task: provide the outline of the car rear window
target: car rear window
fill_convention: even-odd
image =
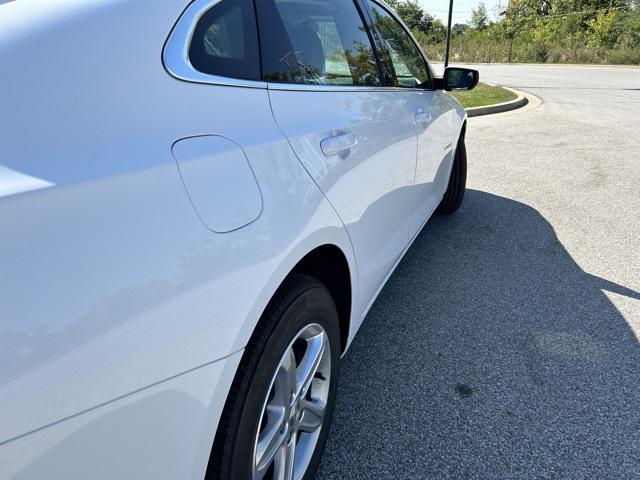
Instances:
[[[252,80],[260,80],[260,63],[256,22],[253,0],[223,0],[210,9],[199,19],[189,46],[189,59],[191,64],[195,69],[204,73],[221,76]]]

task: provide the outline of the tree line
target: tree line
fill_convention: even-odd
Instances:
[[[640,0],[509,0],[508,6],[499,6],[496,12],[496,20],[492,20],[483,2],[471,12],[469,23],[452,25],[451,61],[474,62],[594,63],[625,64],[640,64]],[[394,8],[414,34],[432,60],[443,60],[446,25],[425,10],[417,0],[389,0],[389,4]]]

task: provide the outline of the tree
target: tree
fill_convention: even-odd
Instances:
[[[478,30],[483,30],[487,27],[489,23],[489,19],[487,11],[485,6],[483,2],[480,2],[475,10],[473,9],[470,21],[470,25],[474,28]]]
[[[507,9],[500,14],[503,16],[502,27],[509,42],[508,61],[510,64],[511,60],[514,40],[518,33],[524,29],[529,23],[531,19],[529,15],[530,7],[526,0],[511,0]]]
[[[428,33],[431,37],[434,43],[438,43],[443,42],[446,38],[446,32],[447,30],[445,25],[438,19],[434,19],[431,25],[431,27]]]
[[[640,48],[640,3],[638,3],[632,11],[625,13],[621,23],[621,31],[623,32],[623,36],[627,39],[629,43]]]
[[[466,24],[454,24],[452,27],[452,33],[456,35],[462,35],[468,29],[468,25]]]
[[[589,32],[589,42],[596,47],[607,48],[613,47],[619,35],[617,27],[618,19],[618,12],[614,10],[608,12],[600,11],[596,17],[587,21],[587,24]]]
[[[410,29],[414,31],[420,31],[427,33],[431,29],[434,18],[424,11],[424,10],[417,0],[391,0],[388,3],[396,12],[407,26]]]

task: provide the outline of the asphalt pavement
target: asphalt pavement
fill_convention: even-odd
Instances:
[[[469,165],[467,192],[462,208],[451,217],[435,216],[425,227],[378,298],[343,361],[337,408],[319,479],[640,479],[640,68],[480,65],[481,80],[534,93],[543,103],[533,108],[469,120],[467,138]]]

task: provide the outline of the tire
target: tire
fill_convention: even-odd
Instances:
[[[275,449],[260,449],[272,438],[282,439],[282,445],[268,467],[260,467],[265,479],[270,479],[275,469],[287,464],[283,459],[289,458],[292,442],[297,455],[298,468],[306,466],[306,474],[295,478],[313,479],[318,468],[326,441],[334,407],[339,373],[340,347],[339,319],[335,304],[329,292],[321,283],[311,276],[294,274],[283,285],[269,304],[245,350],[226,402],[216,435],[207,471],[206,480],[246,480],[254,478],[254,464],[262,465],[268,460],[256,461],[264,450],[263,460],[269,458],[268,452]],[[313,368],[306,368],[314,358],[321,358],[307,394],[304,388],[295,389],[300,393],[286,396],[290,385],[301,385],[288,372],[312,372]],[[289,406],[290,413],[278,407],[281,398],[288,398],[291,406],[293,397],[300,398],[295,407]],[[314,355],[322,341],[326,343],[321,357]],[[324,403],[324,416],[312,413]],[[311,432],[306,432],[319,422],[320,426]],[[293,364],[295,359],[295,370],[286,367]],[[269,435],[274,430],[278,435]]]
[[[466,187],[467,167],[467,160],[466,149],[463,136],[461,136],[457,145],[451,173],[446,191],[437,209],[438,213],[445,214],[450,214],[456,211],[461,206],[464,196]]]

